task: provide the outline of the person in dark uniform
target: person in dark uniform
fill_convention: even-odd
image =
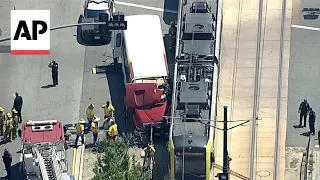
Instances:
[[[298,113],[300,113],[300,121],[299,126],[302,126],[302,118],[304,119],[304,123],[303,127],[306,127],[306,119],[310,109],[309,102],[308,104],[307,99],[304,99],[304,101],[300,103],[300,104],[299,108]]]
[[[22,121],[22,116],[21,112],[23,103],[23,98],[19,95],[20,94],[16,92],[15,95],[17,97],[15,97],[13,105],[12,110],[15,109],[18,113],[19,123],[23,122]]]
[[[176,44],[175,45],[176,41],[176,37],[177,29],[176,24],[175,22],[171,22],[171,25],[169,29],[169,43],[170,41],[169,49],[171,49],[175,48]]]
[[[309,117],[309,133],[313,135],[315,135],[315,125],[316,115],[312,108],[310,108]]]
[[[5,169],[7,173],[7,176],[4,178],[9,179],[11,178],[11,169],[12,157],[10,153],[7,148],[4,150],[4,153],[2,157],[3,158],[3,162],[5,166]]]
[[[53,60],[52,60],[48,66],[50,69],[51,67],[52,76],[53,86],[59,85],[58,84],[58,63]]]

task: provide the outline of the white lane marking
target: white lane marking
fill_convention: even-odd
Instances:
[[[172,13],[176,14],[178,12],[176,11],[165,9],[153,7],[142,5],[130,3],[118,1],[115,1],[115,5],[116,4],[127,6],[140,8],[145,9],[157,11],[164,12]]]
[[[305,29],[307,30],[320,31],[320,28],[311,27],[305,26],[295,25],[291,25],[292,28]]]

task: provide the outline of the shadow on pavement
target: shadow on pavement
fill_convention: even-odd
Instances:
[[[163,19],[165,23],[166,24],[170,24],[171,21],[177,21],[177,13],[170,12],[173,11],[178,11],[178,4],[179,0],[164,0],[164,9],[165,9],[163,13]],[[168,11],[169,9],[169,13]]]
[[[306,137],[310,136],[309,132],[305,132],[300,134],[302,136],[306,136]]]
[[[292,126],[295,128],[303,128],[303,126],[297,125]]]
[[[78,43],[81,45],[86,46],[101,46],[109,44],[111,40],[111,38],[109,38],[106,40],[102,40],[98,41],[98,40],[91,41],[87,41],[83,39],[81,33],[82,35],[81,30],[81,26],[77,26],[77,30],[76,32],[77,34],[75,35]],[[79,16],[78,21],[79,24],[80,22],[81,16]]]
[[[155,154],[156,168],[154,173],[156,174],[155,179],[156,180],[163,180],[168,174],[168,161],[169,157],[167,149],[167,139],[161,138],[155,138],[154,142],[155,144],[156,153]]]
[[[126,121],[125,116],[125,106],[124,102],[125,90],[123,75],[121,65],[120,63],[115,66],[116,65],[111,65],[107,67],[106,68],[106,75],[108,82],[111,99],[111,101],[116,110],[115,113],[115,118],[117,122],[119,129],[119,133],[132,132],[133,130],[133,125],[132,121]]]
[[[167,59],[168,63],[169,73],[170,77],[172,77],[174,73],[174,69],[175,57],[175,49],[169,49],[169,35],[167,34],[165,34],[163,38],[166,52]]]
[[[305,21],[306,20],[313,20],[318,19],[319,15],[307,14],[308,15],[303,15]]]
[[[11,166],[11,174],[12,178],[9,179],[11,180],[19,180],[23,179],[22,174],[22,172],[20,172],[22,163],[20,162],[18,163],[17,163]],[[5,177],[1,177],[0,179],[3,180],[7,179]]]
[[[46,89],[53,87],[56,87],[52,84],[47,85],[41,86],[41,88]]]

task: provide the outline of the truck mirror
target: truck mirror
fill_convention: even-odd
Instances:
[[[63,127],[64,134],[67,134],[67,128],[65,124]]]
[[[21,139],[22,135],[22,132],[20,128],[18,131],[18,135]]]

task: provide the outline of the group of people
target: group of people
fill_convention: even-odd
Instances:
[[[93,135],[93,145],[96,145],[98,139],[99,131],[99,124],[100,118],[97,117],[95,113],[94,105],[93,104],[89,104],[86,111],[87,121],[87,123],[82,117],[76,126],[76,135],[75,146],[77,149],[78,145],[78,141],[81,136],[82,144],[84,144],[84,138],[85,124],[88,124],[88,131],[91,131]],[[112,104],[108,101],[107,100],[106,104],[102,105],[102,108],[104,112],[104,117],[103,128],[106,132],[106,135],[107,139],[111,139],[115,140],[118,134],[118,127],[114,119],[114,115],[115,109]]]
[[[19,125],[22,121],[21,111],[22,107],[23,101],[22,97],[17,93],[15,93],[15,97],[16,96],[14,100],[13,106],[10,112],[5,113],[5,109],[2,107],[0,107],[0,135],[4,137],[3,138],[2,140],[12,142],[10,141],[14,140],[17,136]]]
[[[302,127],[302,119],[303,121],[303,127],[306,127],[306,124],[307,116],[309,116],[309,134],[314,135],[315,135],[315,125],[316,115],[313,109],[312,109],[307,101],[307,99],[303,99],[305,100],[301,102],[299,106],[298,113],[300,113],[300,119],[299,126]]]

